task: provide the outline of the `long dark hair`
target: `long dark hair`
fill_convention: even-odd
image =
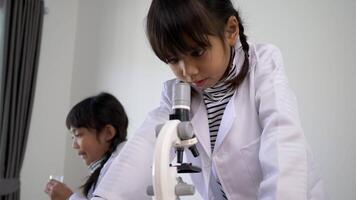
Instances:
[[[120,143],[126,140],[128,123],[128,118],[124,109],[121,103],[112,95],[108,93],[100,93],[98,95],[86,98],[74,106],[70,111],[67,116],[66,121],[66,125],[69,130],[71,127],[80,128],[88,128],[95,129],[97,134],[101,132],[106,125],[112,125],[116,131],[116,135],[111,139],[109,149],[106,153],[105,156],[100,165],[90,176],[87,180],[85,184],[81,186],[84,195],[87,196],[89,191],[92,186],[95,188],[101,170],[104,165],[116,148]]]
[[[208,35],[218,36],[223,42],[226,23],[231,16],[235,16],[238,20],[239,36],[245,56],[244,62],[242,68],[237,76],[232,80],[233,86],[237,88],[245,78],[249,70],[249,47],[241,18],[238,11],[233,6],[230,0],[153,0],[149,9],[147,17],[146,32],[148,39],[153,50],[159,59],[166,63],[167,63],[170,56],[184,55],[192,49],[184,38],[188,36],[199,46],[203,48],[211,46],[208,39]]]

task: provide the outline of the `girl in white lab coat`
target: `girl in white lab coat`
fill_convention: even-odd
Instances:
[[[152,156],[155,143],[155,126],[168,120],[168,116],[172,111],[172,86],[178,80],[188,82],[192,88],[191,120],[198,142],[197,147],[201,155],[196,158],[187,153],[188,161],[202,168],[202,172],[191,176],[194,184],[203,199],[229,199],[233,200],[278,199],[284,200],[325,199],[321,180],[316,169],[305,139],[298,115],[296,99],[290,88],[285,73],[281,53],[275,46],[264,44],[255,45],[248,43],[243,24],[239,14],[234,8],[230,0],[153,0],[147,16],[147,35],[152,48],[159,59],[168,64],[178,79],[165,82],[160,106],[151,112],[141,127],[125,147],[119,157],[114,160],[113,167],[102,180],[105,186],[95,192],[106,199],[150,199],[145,193],[147,186],[152,184],[151,175]],[[119,180],[130,180],[130,184],[125,184]]]
[[[94,189],[101,187],[100,180],[105,173],[109,169],[113,159],[117,156],[125,141],[126,141],[128,122],[128,118],[122,105],[113,95],[106,93],[101,93],[98,95],[84,99],[73,107],[67,116],[66,125],[73,135],[73,147],[78,153],[90,170],[90,175],[85,184],[81,187],[82,191],[74,194],[72,190],[63,183],[53,179],[46,184],[45,191],[50,197],[53,200],[83,200],[92,198]]]

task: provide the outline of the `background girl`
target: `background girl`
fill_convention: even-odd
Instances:
[[[128,123],[128,118],[122,105],[113,95],[106,93],[100,93],[99,95],[93,96],[85,99],[74,106],[67,116],[66,125],[73,135],[73,148],[77,150],[79,155],[88,167],[90,171],[90,175],[86,182],[82,187],[82,193],[73,193],[73,191],[63,183],[53,179],[48,182],[45,188],[45,192],[50,196],[52,200],[65,200],[69,199],[73,200],[80,199],[91,199],[93,196],[93,191],[97,188],[101,187],[100,181],[102,177],[110,167],[112,161],[118,154],[126,140]]]

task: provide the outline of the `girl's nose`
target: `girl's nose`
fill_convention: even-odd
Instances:
[[[72,148],[75,149],[79,149],[79,146],[77,142],[76,138],[74,138],[72,144]]]
[[[196,65],[191,61],[187,59],[183,59],[179,61],[179,64],[182,71],[182,75],[190,81],[191,81],[192,77],[198,74],[199,72],[199,71]]]

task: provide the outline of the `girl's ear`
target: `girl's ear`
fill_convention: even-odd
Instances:
[[[239,37],[239,28],[238,23],[239,23],[235,16],[230,16],[226,23],[225,30],[225,37],[229,45],[233,47],[236,43]]]
[[[103,133],[102,133],[104,141],[107,142],[111,140],[111,139],[115,137],[116,133],[116,129],[111,125],[109,124],[105,126],[103,130]]]

